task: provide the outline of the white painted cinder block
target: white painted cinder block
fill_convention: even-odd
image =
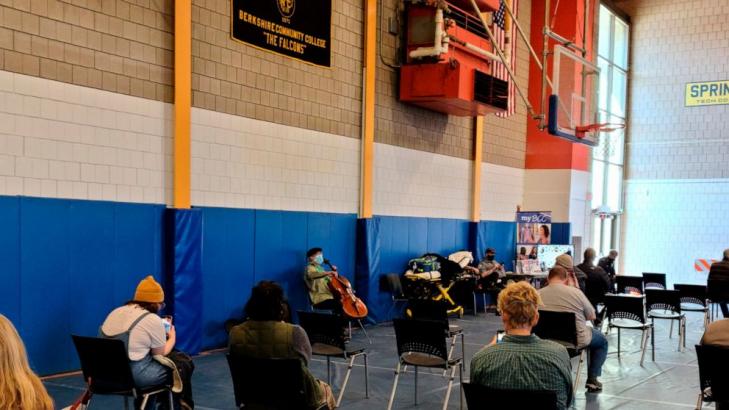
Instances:
[[[357,213],[359,198],[360,152],[360,140],[237,116],[192,108],[192,201],[194,205],[281,210],[345,213]]]
[[[471,162],[466,160],[383,144],[375,144],[373,209],[375,214],[382,215],[429,217],[463,219],[470,219],[470,206]]]
[[[0,195],[20,195],[57,198],[88,199],[171,204],[171,135],[172,105],[135,97],[28,76],[0,71]]]
[[[590,205],[587,199],[587,193],[589,189],[590,177],[590,172],[567,169],[535,169],[526,171],[524,190],[524,210],[531,210],[552,211],[553,222],[571,222],[572,236],[584,236],[587,232],[586,226],[591,222],[586,220],[587,211]]]
[[[524,199],[524,188],[525,170],[520,168],[515,168],[486,163],[482,164],[481,189],[481,220],[506,221],[514,221],[517,206],[522,204]]]
[[[639,275],[643,272],[661,272],[669,274],[669,283],[706,283],[706,273],[696,273],[693,269],[694,260],[698,258],[721,259],[723,250],[729,247],[729,219],[725,218],[729,211],[729,179],[696,179],[692,180],[628,180],[625,185],[626,207],[622,225],[621,264],[623,273]]]

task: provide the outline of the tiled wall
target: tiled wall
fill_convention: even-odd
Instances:
[[[729,79],[729,43],[726,39],[729,10],[725,1],[717,0],[690,2],[675,0],[640,0],[626,3],[625,10],[631,16],[632,28],[630,79],[629,87],[630,97],[625,200],[625,213],[622,226],[624,266],[627,273],[639,273],[643,270],[670,272],[675,280],[688,280],[694,258],[717,258],[723,248],[729,247],[724,217],[729,211],[729,186],[726,182],[729,172],[728,154],[729,128],[726,121],[729,106],[684,107],[684,89],[687,82],[721,80]]]
[[[0,195],[20,195],[41,197],[87,199],[153,203],[169,203],[171,196],[171,152],[172,114],[171,105],[151,100],[19,74],[0,70]]]
[[[1,0],[0,5],[0,70],[4,70],[161,101],[172,101],[173,29],[173,0]]]
[[[525,170],[521,168],[515,168],[486,163],[482,165],[481,181],[482,179],[481,196],[481,220],[498,221],[513,221],[515,218],[516,207],[523,204],[524,196]]]
[[[198,205],[261,209],[351,213],[358,212],[360,160],[360,141],[350,138],[232,115],[197,108],[192,110],[192,203]]]

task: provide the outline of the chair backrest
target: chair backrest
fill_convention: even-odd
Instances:
[[[348,324],[347,319],[340,315],[316,312],[297,311],[300,325],[306,332],[311,344],[319,343],[337,347],[344,349],[346,341],[344,331]]]
[[[707,287],[703,285],[681,284],[674,284],[674,289],[679,291],[681,303],[689,304],[693,304],[700,305],[706,307],[707,305]]]
[[[729,348],[706,345],[695,345],[699,368],[700,387],[702,392],[707,388],[711,387],[711,396],[714,401],[721,402],[725,402],[729,401],[729,374],[726,370],[726,364],[729,363]]]
[[[296,359],[285,359],[275,358],[259,359],[236,355],[226,354],[233,383],[235,400],[238,407],[242,405],[247,407],[284,410],[285,409],[306,409],[308,399],[304,381],[305,377],[302,360]]]
[[[645,289],[646,305],[646,310],[650,312],[652,310],[660,310],[671,311],[677,313],[681,312],[680,292],[677,290],[649,289]]]
[[[644,310],[644,304],[643,297],[620,295],[605,295],[605,305],[608,317],[609,320],[622,319],[633,320],[642,323],[646,323],[646,318]]]
[[[512,390],[496,389],[476,384],[468,383],[463,383],[463,387],[467,404],[469,410],[480,410],[523,409],[558,410],[557,396],[555,391]]]
[[[643,273],[643,283],[644,289],[651,288],[667,289],[666,282],[666,273]]]
[[[381,277],[381,290],[391,294],[393,300],[398,299],[405,299],[402,285],[399,274],[393,273],[389,273]]]
[[[631,291],[635,291],[642,294],[643,292],[643,276],[636,276],[616,275],[617,290],[619,294],[628,293]]]
[[[576,318],[574,312],[560,312],[544,310],[539,310],[539,320],[537,324],[533,329],[533,333],[542,339],[546,339],[561,342],[577,349],[577,337]]]
[[[397,348],[399,357],[408,352],[417,353],[423,353],[438,357],[448,362],[448,353],[446,339],[446,335],[443,330],[443,326],[442,322],[438,321],[415,319],[396,319],[393,320],[396,337]]]
[[[443,321],[448,323],[447,306],[441,301],[415,299],[413,300],[409,300],[407,308],[411,313],[413,319],[418,319],[438,321]]]
[[[72,335],[73,342],[78,354],[84,378],[87,382],[91,380],[90,388],[93,393],[100,394],[112,394],[131,395],[135,387],[128,355],[124,342],[120,340]]]

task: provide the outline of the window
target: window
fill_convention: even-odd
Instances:
[[[611,214],[606,218],[594,217],[592,227],[592,245],[599,253],[604,255],[611,249],[616,248],[619,224],[619,214],[622,209],[625,136],[624,130],[601,134],[599,145],[593,149],[592,172],[592,209],[606,210]],[[629,31],[629,24],[604,5],[600,5],[599,14],[598,50],[597,63],[601,71],[599,88],[598,105],[600,122],[625,123],[627,110],[627,98]]]

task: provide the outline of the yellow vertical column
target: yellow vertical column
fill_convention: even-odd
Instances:
[[[377,0],[365,0],[364,7],[364,37],[365,35],[363,70],[363,93],[362,116],[361,170],[360,197],[360,218],[371,218],[373,214],[372,206],[373,198],[373,171],[374,149],[375,115],[375,94],[377,19]]]
[[[472,188],[472,207],[471,222],[480,222],[481,175],[483,151],[484,116],[476,116],[473,121],[473,127],[474,137],[473,135],[474,146]]]
[[[175,0],[174,39],[174,119],[173,176],[173,207],[187,209],[191,206],[190,193],[190,170],[191,166],[190,153],[191,128],[190,124],[191,98],[191,0]]]

